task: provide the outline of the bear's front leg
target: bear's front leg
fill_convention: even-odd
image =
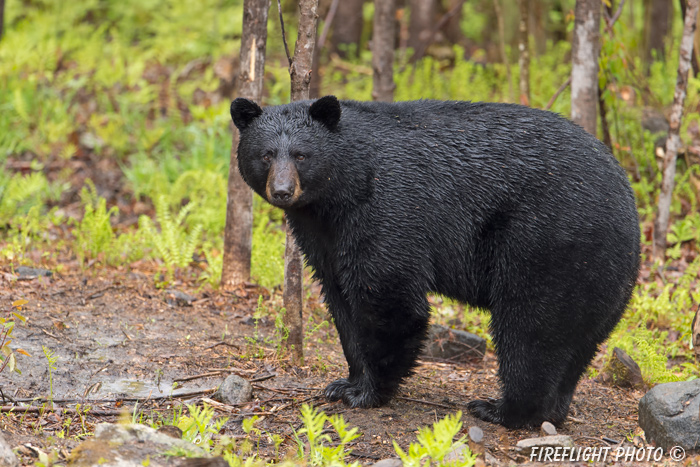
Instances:
[[[325,390],[326,397],[332,401],[341,400],[350,407],[375,407],[387,403],[395,394],[403,378],[409,374],[420,352],[426,334],[430,308],[424,295],[413,300],[386,296],[366,301],[360,306],[354,309],[340,297],[331,297],[327,294],[326,299],[340,336],[341,342],[349,368],[349,376],[332,382]]]

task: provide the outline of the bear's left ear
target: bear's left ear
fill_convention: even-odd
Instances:
[[[236,98],[231,104],[230,111],[232,119],[235,125],[239,130],[243,130],[248,127],[253,120],[261,115],[263,111],[255,102],[244,98]]]
[[[330,130],[333,131],[337,128],[341,115],[341,110],[339,100],[334,96],[330,95],[321,98],[315,101],[311,106],[309,110],[310,117],[315,120],[320,122]]]

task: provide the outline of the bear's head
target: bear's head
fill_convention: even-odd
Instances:
[[[302,207],[321,197],[331,178],[332,167],[329,140],[337,133],[341,114],[340,104],[335,96],[327,96],[312,102],[305,101],[262,109],[255,102],[239,97],[231,103],[231,115],[234,123],[240,131],[238,154],[239,171],[246,183],[271,204],[284,209],[290,209]]]

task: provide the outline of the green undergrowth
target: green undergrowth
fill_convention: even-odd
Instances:
[[[329,415],[304,403],[300,410],[301,427],[293,431],[291,447],[281,436],[267,431],[259,426],[259,416],[243,419],[241,426],[246,435],[244,439],[236,438],[220,433],[227,424],[229,417],[217,417],[213,408],[205,404],[201,407],[195,405],[179,406],[169,416],[157,415],[149,418],[135,407],[131,422],[140,423],[156,428],[166,425],[176,426],[183,432],[181,437],[215,456],[223,457],[231,467],[276,465],[285,466],[302,465],[312,467],[361,467],[359,462],[350,460],[352,442],[362,436],[357,427],[350,427],[340,414]],[[406,466],[467,467],[474,465],[476,458],[465,444],[466,436],[456,439],[462,428],[461,411],[434,423],[431,427],[423,427],[418,430],[417,439],[404,451],[394,440],[393,444],[397,454]],[[197,455],[192,451],[179,448],[169,451],[168,455],[189,457]],[[274,446],[274,455],[261,453],[261,446]],[[447,455],[460,452],[459,456],[452,454],[453,459]]]
[[[627,352],[640,366],[643,378],[650,385],[666,382],[694,379],[700,376],[700,372],[691,347],[692,338],[691,325],[694,315],[700,303],[700,255],[686,269],[683,275],[677,280],[652,281],[638,286],[633,296],[627,312],[608,341],[607,359],[611,357],[614,347],[618,347]]]

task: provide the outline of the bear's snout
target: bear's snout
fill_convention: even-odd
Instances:
[[[301,194],[301,189],[298,174],[295,165],[288,161],[280,161],[272,165],[269,172],[266,190],[267,197],[269,202],[274,205],[283,208],[289,207],[295,203]]]

